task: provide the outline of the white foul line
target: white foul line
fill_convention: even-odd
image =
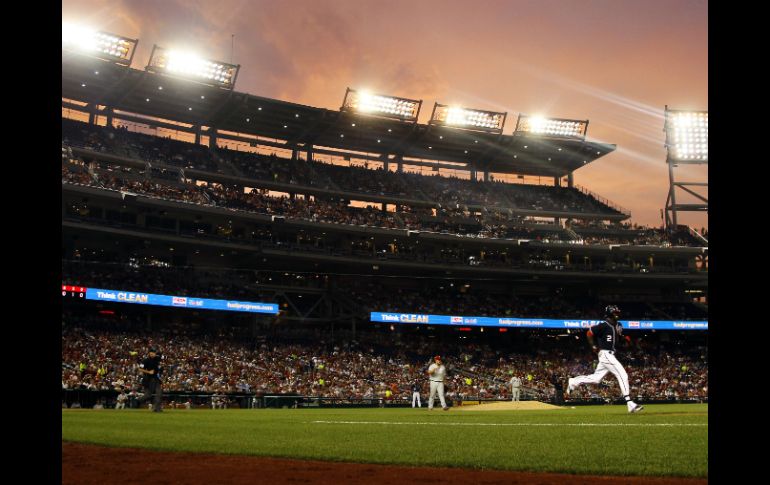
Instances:
[[[688,426],[697,427],[709,426],[707,423],[468,423],[446,422],[401,422],[379,421],[330,421],[316,420],[309,423],[320,424],[362,424],[385,425],[425,425],[448,426],[536,426],[547,427],[551,426],[556,427],[658,427],[684,427]]]

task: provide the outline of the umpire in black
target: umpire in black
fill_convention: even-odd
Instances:
[[[160,363],[161,357],[155,348],[150,348],[148,357],[144,359],[140,366],[140,370],[143,374],[142,379],[142,385],[144,389],[144,396],[137,401],[142,404],[151,397],[153,398],[153,412],[162,412],[161,405],[162,386],[160,378],[161,368]]]

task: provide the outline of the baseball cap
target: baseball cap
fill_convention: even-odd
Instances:
[[[158,351],[156,347],[150,347],[149,350],[149,352],[152,352],[157,353]]]
[[[441,356],[437,355],[435,357],[434,355],[434,360],[441,360]]]

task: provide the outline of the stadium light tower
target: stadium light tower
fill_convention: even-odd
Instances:
[[[435,103],[429,124],[445,126],[495,133],[502,133],[507,113],[494,112],[456,107]]]
[[[113,62],[119,65],[130,66],[138,40],[124,37],[114,34],[94,30],[83,26],[67,23],[62,23],[62,50],[74,53],[82,54]]]
[[[234,86],[240,66],[217,61],[213,61],[202,58],[192,53],[166,49],[155,44],[146,70],[166,74],[232,90]]]
[[[416,123],[421,107],[422,101],[375,94],[364,91],[359,91],[348,88],[340,111],[347,112],[351,112],[407,121]]]
[[[546,118],[539,116],[531,116],[520,114],[517,123],[516,128],[514,133],[523,133],[551,137],[570,138],[585,139],[588,124],[588,120],[574,120],[551,118]]]
[[[708,111],[689,111],[669,110],[666,105],[664,130],[666,134],[667,162],[669,169],[669,190],[665,208],[666,214],[666,226],[669,232],[678,231],[678,212],[708,212],[708,198],[694,191],[691,187],[708,187],[708,182],[676,182],[674,175],[674,168],[682,164],[708,165]],[[698,199],[701,203],[685,204],[676,202],[676,191],[677,187]]]

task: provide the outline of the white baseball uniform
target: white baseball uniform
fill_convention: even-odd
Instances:
[[[446,369],[443,364],[438,365],[434,362],[428,369],[430,377],[430,392],[428,404],[428,410],[432,409],[436,394],[437,392],[443,408],[447,408],[444,395],[444,381],[446,374]]]
[[[421,407],[421,401],[419,389],[419,385],[416,384],[412,386],[413,393],[412,394],[412,407],[414,408],[416,403],[416,407]]]
[[[615,357],[613,351],[603,350],[599,350],[598,357],[599,362],[593,374],[589,375],[577,376],[571,379],[573,388],[583,384],[598,384],[609,371],[616,377],[623,396],[628,396],[630,392],[627,373],[623,367]]]
[[[593,374],[577,376],[568,380],[568,393],[579,386],[585,384],[598,384],[605,376],[609,372],[615,376],[618,382],[621,392],[627,403],[629,412],[634,412],[643,408],[637,404],[630,398],[630,388],[627,373],[615,356],[615,346],[618,339],[621,335],[622,329],[617,327],[612,323],[605,321],[600,324],[593,326],[589,331],[596,339],[596,344],[599,349],[598,356],[598,364]]]
[[[521,380],[517,376],[513,376],[510,381],[510,383],[512,387],[512,401],[519,401],[520,399],[520,392]]]

